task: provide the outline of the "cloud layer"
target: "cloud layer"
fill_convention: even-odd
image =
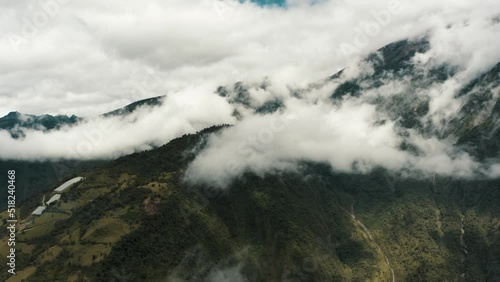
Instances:
[[[37,2],[22,1],[0,3],[0,25],[3,31],[0,46],[0,116],[14,110],[24,113],[37,114],[75,114],[79,116],[94,116],[135,100],[161,95],[195,85],[206,85],[206,91],[213,91],[210,85],[222,85],[240,80],[257,81],[269,76],[277,90],[284,92],[287,85],[304,85],[331,74],[348,65],[351,59],[368,53],[390,42],[433,31],[434,57],[443,60],[452,60],[471,67],[471,73],[487,67],[499,60],[498,25],[490,24],[500,12],[495,0],[484,0],[477,2],[449,1],[438,3],[429,0],[416,2],[391,0],[385,1],[319,1],[311,6],[309,1],[289,1],[287,9],[273,7],[263,8],[252,3],[241,3],[229,0],[159,1],[140,3],[133,1],[91,1],[49,0]]]
[[[90,118],[75,126],[65,127],[60,130],[47,132],[32,130],[24,130],[26,136],[21,139],[12,139],[7,131],[0,131],[0,139],[2,143],[0,150],[0,156],[5,159],[39,160],[48,159],[106,159],[113,158],[159,146],[181,135],[198,131],[214,124],[229,123],[234,123],[234,119],[231,115],[232,109],[222,98],[214,95],[206,95],[197,88],[190,88],[170,95],[164,98],[162,106],[156,107],[143,107],[124,117],[118,116]]]
[[[452,138],[442,139],[411,129],[403,128],[390,118],[390,113],[377,109],[377,104],[371,104],[367,101],[373,99],[373,93],[368,93],[358,98],[348,97],[339,105],[332,104],[328,98],[310,101],[290,97],[286,103],[286,110],[281,113],[266,115],[250,115],[236,125],[209,139],[206,149],[202,150],[190,165],[186,173],[186,180],[192,183],[207,183],[219,187],[226,187],[232,180],[249,170],[260,175],[283,170],[298,170],[300,162],[317,162],[329,164],[334,171],[352,173],[366,173],[377,167],[383,167],[389,170],[401,172],[405,175],[414,177],[440,175],[470,178],[480,173],[495,177],[499,176],[486,166],[479,163],[471,156],[455,147]],[[396,83],[388,83],[379,97],[397,95],[410,95],[406,88]],[[434,120],[438,114],[432,113],[420,118],[425,122]],[[308,93],[321,97],[321,88]],[[414,149],[404,149],[403,144],[411,144]],[[448,103],[460,103],[452,98]],[[426,91],[422,96],[430,94]],[[408,107],[412,105],[402,105]]]
[[[212,181],[222,185],[248,168],[258,173],[281,169],[295,169],[298,161],[328,162],[335,170],[365,172],[378,165],[391,169],[411,169],[448,175],[469,176],[481,166],[468,155],[454,149],[452,140],[441,140],[410,130],[402,132],[393,119],[370,102],[374,98],[401,94],[410,89],[404,77],[387,80],[382,88],[364,93],[362,98],[344,101],[340,106],[330,104],[328,98],[340,82],[332,82],[310,91],[301,99],[294,98],[290,90],[305,88],[346,67],[342,80],[372,73],[371,66],[359,62],[360,58],[388,43],[401,39],[428,36],[431,49],[414,57],[414,63],[425,71],[446,62],[458,67],[458,74],[451,80],[428,87],[416,94],[419,99],[429,99],[429,114],[424,118],[437,127],[457,114],[464,99],[454,97],[456,92],[471,79],[500,62],[500,8],[495,0],[467,1],[332,1],[288,1],[286,8],[262,7],[250,2],[207,0],[186,1],[175,0],[141,3],[134,1],[91,1],[48,0],[35,3],[26,0],[0,3],[0,25],[3,31],[0,46],[0,116],[12,111],[33,114],[73,114],[90,118],[76,127],[48,133],[29,131],[23,140],[12,140],[6,132],[0,132],[0,157],[14,159],[81,158],[110,158],[163,144],[176,137],[214,124],[227,123],[236,125],[209,141],[209,146],[190,166],[187,177],[194,181]],[[218,86],[243,81],[250,85],[264,81],[268,82],[265,88],[251,88],[251,105],[258,105],[275,98],[283,99],[286,112],[262,116],[230,103],[213,93]],[[151,111],[145,109],[125,118],[94,118],[100,114],[137,100],[166,94],[164,105]],[[401,150],[401,142],[410,142],[419,149],[419,154]],[[238,122],[232,114],[236,108],[243,117]],[[496,166],[489,169],[492,173],[498,170]]]

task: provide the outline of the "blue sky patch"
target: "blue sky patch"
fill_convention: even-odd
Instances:
[[[286,6],[286,0],[252,0],[250,1],[259,4],[257,5],[264,6],[282,6],[282,7]],[[244,2],[244,0],[240,0],[240,2]]]

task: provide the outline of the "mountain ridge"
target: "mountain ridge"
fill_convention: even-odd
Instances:
[[[64,127],[71,127],[85,121],[87,119],[73,115],[69,116],[65,115],[59,115],[53,116],[48,114],[40,115],[22,114],[16,111],[9,113],[3,117],[0,117],[0,131],[3,130],[7,131],[13,139],[23,138],[25,135],[24,130],[28,129],[47,132],[60,129]],[[164,95],[144,99],[133,102],[123,107],[100,115],[100,117],[104,117],[125,116],[130,114],[142,107],[155,107],[160,106],[165,96]]]
[[[438,175],[404,175],[378,166],[366,173],[340,173],[326,163],[300,160],[295,171],[284,170],[258,174],[247,171],[238,176],[224,189],[206,184],[193,184],[187,181],[185,173],[191,162],[209,146],[209,137],[222,134],[231,125],[214,125],[196,133],[183,135],[159,147],[104,162],[94,167],[75,168],[64,175],[83,176],[85,180],[68,189],[57,204],[51,207],[40,217],[30,216],[31,210],[40,204],[40,197],[52,195],[46,190],[29,197],[21,204],[22,224],[42,225],[18,234],[19,250],[18,262],[19,272],[28,275],[30,280],[70,278],[76,281],[115,281],[125,278],[135,281],[219,281],[222,276],[234,281],[392,281],[439,281],[498,281],[500,277],[500,205],[500,179],[483,177],[457,178]],[[375,66],[373,76],[360,76],[349,80],[342,71],[326,80],[337,84],[351,83],[327,93],[331,105],[341,105],[346,99],[363,98],[363,90],[379,89],[384,78],[396,75],[414,75],[403,98],[382,96],[368,101],[376,105],[378,110],[393,113],[386,118],[394,122],[403,136],[409,129],[443,139],[457,137],[455,145],[468,150],[478,161],[498,158],[498,100],[492,90],[498,86],[498,64],[464,88],[463,101],[456,117],[443,130],[428,122],[429,100],[419,100],[418,89],[427,89],[428,83],[437,83],[454,75],[453,67],[438,67],[437,73],[420,72],[407,64],[415,53],[426,48],[426,44],[402,40],[378,51],[382,56],[373,57]],[[255,106],[252,102],[248,87],[266,88],[266,83],[248,86],[241,82],[231,86],[222,86],[215,91],[232,104],[261,115],[287,110],[282,101]],[[296,99],[306,99],[310,89],[296,90]],[[407,142],[400,149],[419,151],[416,145]],[[5,228],[1,228],[0,235],[5,240]],[[3,272],[0,279],[7,278]]]

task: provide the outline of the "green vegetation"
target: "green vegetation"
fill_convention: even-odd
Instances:
[[[451,179],[436,176],[423,179],[412,179],[380,169],[364,175],[335,173],[325,164],[302,163],[298,172],[282,172],[262,176],[246,173],[225,190],[204,186],[191,186],[182,181],[183,172],[206,142],[209,135],[224,129],[227,125],[220,125],[178,138],[159,148],[126,156],[94,168],[90,162],[57,175],[49,169],[53,163],[13,163],[19,176],[19,187],[23,187],[22,180],[29,181],[31,189],[18,190],[22,202],[20,215],[24,219],[40,202],[40,197],[77,172],[86,179],[62,194],[61,202],[34,221],[46,223],[37,228],[27,229],[18,236],[19,251],[17,261],[19,272],[30,281],[56,281],[64,276],[73,281],[115,281],[125,277],[131,281],[207,281],[225,271],[232,271],[250,281],[392,281],[392,269],[397,281],[500,281],[500,180],[484,180]],[[483,76],[487,81],[475,81],[466,87],[469,94],[459,116],[451,122],[438,138],[455,135],[459,146],[480,160],[498,157],[498,131],[494,130],[498,120],[499,106],[490,89],[498,76],[498,66]],[[429,45],[424,41],[415,42],[402,41],[387,46],[367,59],[374,64],[373,81],[361,84],[362,77],[342,84],[333,94],[334,103],[349,93],[353,95],[364,89],[378,87],[385,75],[409,74],[408,60],[417,52],[425,51]],[[393,119],[401,129],[409,128],[431,135],[436,129],[421,121],[429,110],[429,100],[418,100],[412,89],[404,99],[392,98],[380,102],[377,107],[390,109]],[[248,88],[240,82],[231,87],[221,87],[216,91],[232,103],[249,106]],[[438,80],[453,74],[453,66],[432,69],[430,74]],[[279,111],[283,106],[281,101],[273,101],[257,111],[263,113]],[[6,253],[5,228],[1,228],[0,256]],[[422,154],[413,144],[405,143],[400,146],[415,155]],[[483,108],[492,110],[479,116],[474,114]],[[0,278],[5,281],[7,273],[2,272]],[[420,73],[413,78],[421,83]]]
[[[69,218],[56,221],[39,230],[29,230],[19,236],[19,242],[32,248],[19,254],[19,269],[33,272],[28,281],[66,277],[91,281],[111,281],[124,269],[135,277],[133,281],[163,281],[175,278],[194,281],[206,279],[218,271],[238,267],[240,273],[251,281],[362,281],[391,281],[391,272],[384,256],[388,257],[399,281],[455,281],[465,272],[467,281],[494,281],[498,276],[496,255],[500,249],[499,231],[500,194],[498,181],[452,181],[445,179],[422,181],[394,177],[380,169],[368,175],[333,174],[327,166],[306,164],[300,174],[288,173],[259,177],[248,173],[224,191],[203,187],[186,186],[181,180],[182,172],[194,155],[185,154],[205,140],[204,136],[222,128],[214,127],[195,135],[185,135],[158,149],[124,157],[82,174],[86,179],[63,194],[60,206],[72,214]],[[373,240],[361,226],[353,220],[351,207],[355,209],[356,216],[370,230]],[[461,222],[464,215],[464,241],[467,247],[467,257],[461,247]]]
[[[41,204],[41,194],[51,192],[63,182],[72,178],[79,172],[99,167],[104,161],[71,161],[67,160],[57,161],[18,161],[0,160],[0,171],[16,170],[16,202],[27,201],[21,210],[21,216],[23,218],[34,210],[37,206]],[[0,197],[0,210],[7,208],[7,190],[4,190],[4,196]],[[3,184],[7,182],[7,174],[3,173],[0,176],[0,180]]]
[[[24,137],[24,133],[22,129],[33,129],[47,131],[55,129],[59,129],[64,126],[73,125],[77,123],[83,119],[77,117],[73,115],[69,117],[64,115],[59,115],[55,116],[49,115],[43,115],[39,116],[33,115],[23,115],[17,112],[11,112],[5,116],[0,118],[0,130],[7,130],[11,134],[12,138],[19,138]]]
[[[125,107],[117,109],[107,113],[103,114],[104,117],[113,116],[122,116],[127,115],[133,112],[139,108],[142,107],[153,107],[161,105],[162,101],[165,96],[156,96],[158,97],[154,97],[141,100],[137,101],[125,106]]]

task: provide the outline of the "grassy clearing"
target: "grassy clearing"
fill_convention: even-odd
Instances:
[[[3,257],[7,256],[9,252],[10,247],[7,244],[7,238],[5,237],[0,240],[0,255]]]
[[[168,188],[168,184],[163,182],[151,182],[144,186],[142,187],[149,189],[154,193],[162,193],[162,192],[167,190]]]
[[[75,228],[68,229],[66,234],[61,237],[60,242],[62,244],[72,244],[80,241],[80,228],[76,227],[73,227]]]
[[[29,241],[34,239],[40,237],[47,235],[53,230],[56,223],[56,220],[50,222],[32,227],[32,229],[26,230],[19,234],[17,234],[17,238],[21,241]]]
[[[56,213],[50,212],[46,212],[40,216],[34,217],[33,218],[33,222],[32,224],[27,226],[27,228],[33,228],[46,223],[56,220],[60,220],[68,218],[68,215],[63,213]]]
[[[28,267],[23,269],[23,270],[16,272],[16,275],[11,277],[5,281],[8,282],[19,282],[24,280],[31,276],[36,271],[36,267],[32,266]]]
[[[66,246],[65,249],[69,251],[72,255],[69,261],[71,264],[75,265],[88,266],[103,259],[111,250],[111,246],[107,244],[76,244],[71,246]]]
[[[59,246],[53,246],[43,252],[42,254],[38,256],[38,262],[41,263],[49,262],[55,259],[63,250],[63,248]]]
[[[33,249],[35,248],[35,244],[17,243],[16,244],[17,250],[18,250],[26,254],[32,254]]]
[[[110,189],[106,187],[101,187],[103,188],[96,188],[87,190],[80,196],[79,197],[76,206],[79,207],[84,205],[92,201],[100,195],[106,194],[110,192]]]
[[[113,243],[119,241],[122,236],[131,232],[129,225],[126,222],[119,218],[106,217],[93,222],[92,223],[85,234],[82,238],[82,240],[95,242],[102,243]]]

